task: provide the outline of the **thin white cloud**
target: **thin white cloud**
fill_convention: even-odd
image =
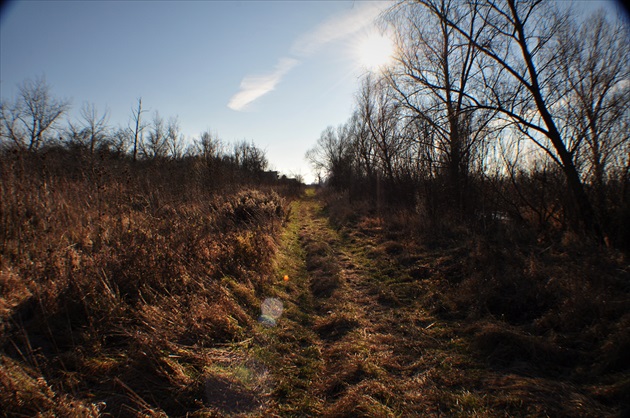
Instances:
[[[291,54],[301,58],[307,57],[315,53],[328,43],[345,38],[371,25],[378,16],[390,2],[357,2],[352,8],[323,22],[312,31],[308,32],[296,39],[291,48]],[[239,91],[229,100],[228,107],[236,111],[241,111],[254,101],[275,89],[285,75],[300,62],[298,59],[285,57],[280,59],[273,72],[268,74],[247,76],[242,80]]]
[[[355,3],[354,7],[325,21],[313,30],[299,37],[292,45],[291,52],[296,55],[302,57],[311,55],[315,53],[328,43],[345,38],[372,24],[385,7],[392,3],[386,2],[363,2]]]
[[[243,79],[240,85],[240,91],[234,95],[228,103],[228,107],[234,110],[239,111],[244,109],[251,103],[257,99],[275,89],[276,85],[279,83],[283,76],[287,74],[299,61],[295,59],[286,57],[280,59],[273,72],[268,74],[247,76]]]

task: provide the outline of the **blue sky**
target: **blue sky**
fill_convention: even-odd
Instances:
[[[44,75],[54,95],[72,100],[72,115],[77,114],[84,102],[94,103],[100,111],[109,110],[111,126],[126,125],[137,97],[142,97],[144,107],[165,117],[178,116],[183,133],[188,139],[196,136],[209,129],[225,141],[252,140],[266,151],[272,167],[286,174],[303,174],[309,182],[312,178],[303,154],[315,143],[324,127],[345,122],[350,115],[359,80],[365,70],[359,65],[355,52],[357,43],[372,29],[371,22],[386,3],[349,1],[29,1],[12,2],[3,11],[0,30],[0,92],[3,99],[15,98],[17,83]]]
[[[371,23],[378,12],[389,3],[370,1],[151,1],[47,1],[23,0],[11,3],[4,9],[0,23],[0,95],[4,100],[15,97],[17,83],[44,75],[55,96],[71,99],[73,108],[70,117],[77,114],[84,103],[93,103],[101,111],[109,109],[111,126],[126,125],[138,97],[142,97],[145,109],[158,112],[166,119],[177,115],[184,135],[191,140],[207,129],[226,141],[251,140],[265,150],[273,168],[287,174],[302,174],[308,182],[314,180],[304,157],[305,151],[312,147],[325,127],[345,122],[350,115],[360,78],[366,71],[359,63],[356,52],[359,44],[373,29]],[[607,2],[580,1],[580,8],[593,10]]]

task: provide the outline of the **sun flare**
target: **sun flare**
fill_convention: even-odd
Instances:
[[[374,33],[367,36],[359,42],[357,49],[357,53],[359,64],[367,70],[375,70],[388,65],[392,62],[394,49],[392,41],[390,38],[382,34]]]

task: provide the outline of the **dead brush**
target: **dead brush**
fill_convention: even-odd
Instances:
[[[432,267],[440,277],[447,278],[454,274],[464,279],[435,282],[434,296],[446,312],[435,311],[446,318],[454,317],[474,322],[467,332],[471,349],[481,358],[498,368],[555,377],[567,382],[589,382],[595,386],[615,376],[627,376],[629,364],[625,355],[630,347],[626,336],[628,315],[630,311],[628,277],[623,258],[613,251],[573,241],[565,248],[561,243],[545,247],[505,241],[500,243],[481,238],[468,247],[472,249],[458,256],[458,270],[453,271],[448,263],[433,263]],[[607,403],[617,399],[628,399],[611,389]]]
[[[463,280],[459,286],[460,290],[454,297],[458,304],[471,315],[483,316],[488,314],[512,324],[527,323],[543,314],[557,303],[555,289],[547,276],[530,268],[532,258],[515,247],[503,247],[479,240],[470,255],[462,260],[461,269]]]
[[[16,416],[43,416],[50,415],[55,416],[94,417],[100,416],[100,405],[76,399],[71,396],[55,391],[47,381],[40,376],[40,372],[32,369],[19,362],[5,355],[0,355],[0,403],[3,407],[4,413]]]
[[[628,335],[630,279],[626,254],[599,246],[575,234],[538,239],[535,231],[509,224],[484,231],[451,225],[447,221],[436,229],[410,231],[396,239],[375,228],[368,232],[374,244],[370,253],[372,260],[388,260],[403,268],[416,283],[419,304],[443,321],[464,328],[460,348],[470,360],[483,365],[484,373],[512,376],[504,388],[477,381],[481,387],[470,396],[436,382],[421,391],[418,410],[427,415],[461,411],[462,416],[483,416],[499,406],[510,414],[521,415],[525,405],[529,415],[551,414],[566,415],[610,416],[610,410],[620,411],[620,417],[628,410],[627,381],[630,372],[627,353],[630,349]],[[407,279],[399,273],[396,278],[383,277],[380,282],[385,288],[393,290]],[[397,242],[405,243],[403,254],[397,254]],[[454,379],[453,370],[448,370],[442,377]],[[382,230],[388,230],[390,219],[385,218]],[[493,394],[482,399],[477,394]],[[537,386],[546,388],[537,393]]]
[[[269,224],[273,226],[273,221],[284,217],[286,203],[274,191],[266,194],[256,190],[244,190],[228,198],[218,209],[218,218],[228,226],[231,224],[236,227],[243,225],[249,226],[260,225],[260,226]]]
[[[357,214],[358,212],[353,206],[350,201],[350,198],[348,192],[340,193],[328,192],[323,196],[326,203],[325,208],[326,213],[332,223],[337,226],[341,226],[349,222],[358,220]]]
[[[203,363],[197,356],[182,355],[182,346],[200,349],[240,341],[256,323],[258,298],[253,286],[263,286],[276,248],[274,236],[284,217],[284,201],[279,195],[251,192],[243,204],[253,211],[235,214],[237,221],[224,219],[218,203],[231,199],[212,195],[179,176],[183,183],[174,182],[157,170],[150,170],[140,164],[128,167],[124,161],[70,161],[63,164],[52,160],[31,170],[30,164],[41,164],[41,160],[25,158],[12,160],[1,157],[0,162],[0,282],[2,333],[0,340],[0,409],[11,416],[52,412],[62,416],[95,416],[101,414],[124,416],[178,414],[205,410],[198,401],[204,394]],[[228,271],[235,285],[228,287],[221,280]]]

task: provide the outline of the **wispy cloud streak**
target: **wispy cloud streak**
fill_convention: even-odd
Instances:
[[[262,96],[272,91],[281,80],[299,61],[295,59],[286,57],[280,59],[273,72],[268,74],[247,76],[241,82],[240,87],[240,91],[233,96],[229,102],[228,107],[234,110],[239,111],[244,109],[251,103]]]
[[[357,3],[357,6],[325,21],[319,25],[312,31],[300,36],[292,45],[291,52],[300,57],[305,57],[314,54],[327,44],[347,37],[372,24],[384,8],[384,3],[380,2],[366,2],[362,3]]]
[[[301,59],[306,58],[314,54],[327,44],[347,37],[372,24],[388,2],[363,2],[350,9],[323,22],[314,29],[297,38],[291,48],[291,54]],[[285,75],[302,61],[295,58],[283,57],[278,62],[273,72],[261,75],[250,75],[245,77],[240,84],[240,90],[229,100],[228,107],[236,111],[244,110],[251,103],[275,89]]]

